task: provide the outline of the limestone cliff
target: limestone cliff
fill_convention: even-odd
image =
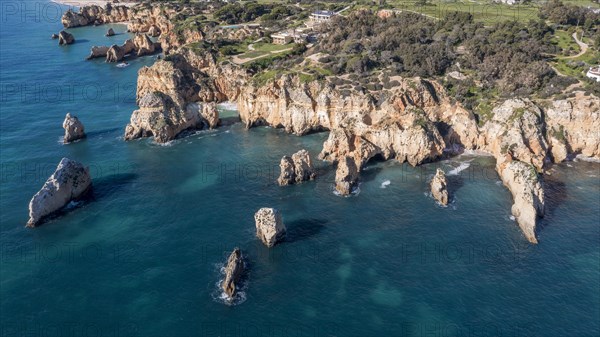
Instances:
[[[342,91],[327,80],[304,82],[296,75],[283,75],[258,86],[252,79],[252,74],[242,68],[226,62],[217,63],[216,58],[209,53],[198,53],[189,48],[183,48],[165,60],[139,71],[137,100],[151,93],[160,93],[176,104],[180,115],[190,103],[228,101],[236,101],[241,120],[246,126],[267,125],[284,129],[288,132],[299,135],[326,130],[330,133],[318,157],[337,164],[336,189],[341,195],[348,195],[357,185],[361,169],[372,158],[392,159],[416,165],[432,161],[461,149],[484,150],[497,158],[497,171],[513,195],[515,202],[513,213],[528,239],[535,243],[535,224],[544,206],[541,178],[552,158],[556,163],[576,153],[599,159],[600,153],[598,131],[600,127],[599,98],[578,93],[575,98],[547,103],[523,99],[506,100],[493,109],[491,119],[479,127],[474,115],[450,98],[438,82],[416,78],[399,79],[399,84],[394,87],[377,91]],[[185,118],[170,118],[176,131],[190,127],[190,120]],[[149,130],[142,119],[133,117],[128,130]],[[537,174],[513,176],[525,170],[523,165],[533,169]],[[138,132],[139,136],[154,134],[154,132]],[[156,141],[167,141],[170,137],[159,137]],[[286,167],[291,172],[293,162]]]
[[[63,14],[61,21],[65,28],[71,28],[96,24],[100,24],[124,22],[130,20],[130,9],[126,6],[120,5],[114,6],[108,3],[105,8],[96,5],[84,6],[80,8],[79,12],[76,12],[70,9]]]

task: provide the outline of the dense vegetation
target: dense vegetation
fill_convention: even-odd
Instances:
[[[556,48],[550,41],[553,30],[543,21],[532,21],[527,24],[511,21],[500,23],[488,28],[479,23],[475,23],[471,15],[467,13],[453,13],[437,23],[426,17],[410,13],[403,13],[384,20],[367,11],[353,13],[347,17],[338,16],[330,24],[323,28],[327,33],[319,45],[319,50],[328,56],[321,59],[334,74],[349,73],[366,73],[378,69],[390,70],[392,75],[432,77],[443,75],[450,70],[453,64],[460,64],[455,70],[474,73],[474,80],[480,81],[484,89],[497,89],[500,94],[530,94],[548,84],[555,74],[544,60],[542,55],[556,52]]]

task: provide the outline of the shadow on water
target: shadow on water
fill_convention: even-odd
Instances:
[[[93,200],[97,200],[106,198],[111,196],[119,192],[133,182],[138,176],[137,174],[129,173],[122,174],[117,174],[104,177],[94,180],[93,185]]]
[[[568,197],[568,191],[565,183],[559,180],[553,176],[544,176],[544,188],[545,210],[545,217],[550,218],[552,217],[560,205],[564,203]],[[547,226],[550,221],[542,221],[541,226],[542,228]]]
[[[464,186],[464,179],[462,176],[458,175],[448,175],[447,178],[448,182],[447,186],[449,195],[449,200],[452,200],[456,194],[459,189],[463,186]]]
[[[108,134],[122,130],[122,128],[109,128],[111,129],[98,130],[87,132],[86,133],[86,137],[89,138],[94,138],[94,137],[106,134]]]
[[[79,39],[75,38],[75,40],[73,44],[77,44],[86,43],[90,42],[90,40],[84,39]]]
[[[325,225],[328,221],[324,219],[301,219],[286,223],[287,233],[285,241],[290,242],[296,242],[308,239],[320,233],[324,229]]]
[[[241,122],[241,120],[240,118],[236,116],[237,117],[224,117],[220,118],[221,127],[226,126],[228,126]]]

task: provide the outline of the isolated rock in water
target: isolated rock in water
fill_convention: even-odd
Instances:
[[[538,243],[535,233],[537,218],[544,216],[544,192],[538,174],[533,165],[518,161],[502,162],[497,169],[505,186],[511,191],[514,201],[511,210],[526,238],[532,243]]]
[[[291,157],[287,156],[283,156],[280,162],[280,175],[277,181],[280,186],[283,186],[295,183],[295,171],[294,164]]]
[[[292,157],[285,156],[281,159],[280,166],[281,171],[280,176],[278,179],[278,183],[282,186],[314,179],[316,175],[308,152],[303,149],[292,155]]]
[[[87,58],[88,60],[96,58],[105,58],[107,55],[110,48],[111,47],[105,46],[94,46],[91,48],[91,52],[90,54]]]
[[[148,31],[148,35],[154,37],[158,37],[161,33],[160,29],[157,26],[153,25],[153,27],[152,25]]]
[[[110,37],[115,35],[115,33],[113,29],[111,28],[109,28],[106,34],[107,37]]]
[[[239,282],[244,272],[245,268],[242,254],[239,248],[236,247],[230,255],[227,264],[225,268],[225,278],[222,284],[222,288],[226,295],[228,296],[229,300],[233,299],[237,291]]]
[[[26,227],[35,227],[39,225],[44,218],[60,210],[70,202],[79,200],[85,198],[92,189],[92,181],[89,172],[89,168],[85,167],[80,163],[63,157],[55,171],[44,184],[41,190],[34,195],[29,204],[29,220]]]
[[[51,39],[58,39],[59,38],[58,34],[52,34],[51,37]]]
[[[65,31],[61,31],[58,36],[59,41],[59,45],[69,45],[74,43],[75,41],[74,36],[71,34]]]
[[[65,130],[64,143],[68,143],[80,139],[85,138],[84,126],[79,119],[75,116],[73,116],[69,113],[67,113],[65,119],[63,123],[63,127]]]
[[[431,192],[434,198],[443,205],[448,205],[448,197],[447,180],[444,171],[438,168],[434,177],[431,182]]]
[[[275,208],[261,208],[255,215],[255,220],[257,235],[267,247],[272,247],[284,238],[286,233],[286,228],[283,222],[281,214]]]
[[[346,156],[345,155],[338,163],[335,180],[336,182],[336,190],[340,195],[345,196],[350,195],[356,186],[358,179],[358,168],[353,158]]]

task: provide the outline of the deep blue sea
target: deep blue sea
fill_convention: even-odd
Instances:
[[[106,26],[71,29],[77,41],[74,45],[61,47],[49,36],[61,30],[59,7],[51,3],[2,1],[0,35],[1,113],[0,336],[270,336],[599,336],[600,328],[600,163],[572,162],[557,165],[546,179],[548,214],[541,222],[538,245],[529,245],[510,215],[511,195],[498,180],[492,157],[465,155],[416,168],[392,162],[371,163],[363,173],[359,194],[345,199],[333,194],[334,169],[316,159],[327,133],[298,137],[266,126],[247,130],[238,122],[232,105],[220,107],[227,125],[216,130],[199,132],[161,147],[148,139],[126,142],[121,138],[133,110],[137,69],[155,62],[153,56],[132,60],[127,68],[85,59],[92,45],[120,43],[129,37],[123,25],[112,25],[119,35],[105,38]],[[29,201],[64,156],[89,164],[95,188],[95,199],[35,229],[25,228]],[[235,306],[224,305],[217,288],[222,264],[236,245],[246,253],[249,270],[245,288]],[[310,152],[320,170],[317,181],[281,188],[275,183],[280,158],[304,148]],[[253,214],[261,207],[275,207],[281,211],[288,229],[287,241],[268,250],[255,238]],[[448,172],[453,195],[450,207],[439,207],[428,194],[428,180],[439,165]],[[79,117],[85,125],[88,139],[69,145],[62,145],[62,122],[67,111]]]

